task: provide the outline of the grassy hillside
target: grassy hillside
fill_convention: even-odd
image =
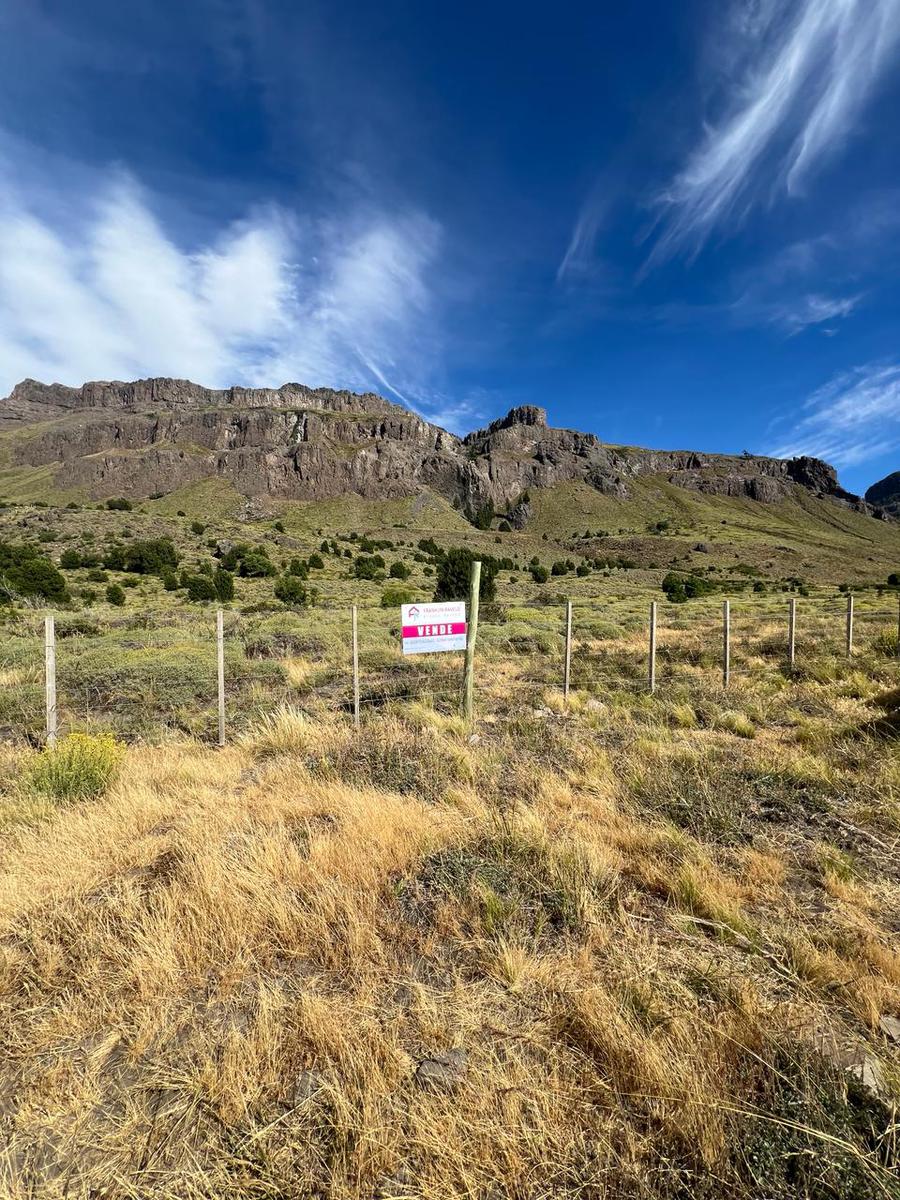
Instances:
[[[575,539],[579,548],[603,551],[596,541],[598,533],[615,545],[626,545],[647,563],[661,566],[671,562],[701,564],[711,561],[725,565],[737,558],[757,566],[763,575],[804,574],[824,583],[848,578],[881,579],[900,554],[900,524],[874,520],[830,501],[817,499],[804,489],[795,486],[792,499],[771,503],[685,491],[661,479],[649,477],[630,481],[628,500],[606,496],[583,484],[569,484],[533,494],[535,515],[528,532],[561,541]],[[648,531],[662,522],[664,528],[648,538]],[[697,543],[704,543],[703,553],[696,552]]]

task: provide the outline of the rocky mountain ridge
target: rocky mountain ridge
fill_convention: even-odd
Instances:
[[[900,471],[895,471],[871,486],[865,493],[865,501],[873,507],[884,511],[893,517],[900,518]]]
[[[834,469],[818,459],[709,454],[692,451],[661,451],[609,445],[592,434],[549,427],[544,409],[529,405],[516,408],[487,427],[460,438],[378,395],[286,384],[277,389],[207,389],[189,381],[162,378],[123,382],[95,381],[76,388],[24,380],[0,404],[0,435],[8,444],[8,463],[14,467],[53,467],[55,486],[99,499],[117,494],[139,499],[211,477],[226,477],[244,495],[303,500],[333,499],[349,493],[374,499],[408,496],[429,489],[447,498],[471,516],[486,511],[504,512],[518,526],[528,521],[528,490],[578,480],[605,494],[627,498],[630,479],[652,475],[687,490],[772,502],[789,496],[796,487],[857,510],[884,517],[884,511],[841,489]]]

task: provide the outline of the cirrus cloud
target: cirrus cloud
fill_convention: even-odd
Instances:
[[[838,466],[853,466],[879,457],[900,447],[900,362],[881,362],[868,364],[841,374],[813,393],[802,406],[800,419],[770,452],[778,458],[806,454],[824,459]]]
[[[696,252],[715,228],[742,216],[774,178],[787,193],[796,193],[821,162],[842,148],[854,124],[892,60],[900,37],[900,0],[795,0],[782,6],[740,4],[739,12],[751,12],[754,19],[735,24],[743,36],[742,53],[727,52],[729,64],[739,72],[727,81],[733,92],[724,117],[711,126],[680,172],[660,196],[664,225],[649,260],[652,264],[683,248]]]

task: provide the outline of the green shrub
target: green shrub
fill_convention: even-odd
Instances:
[[[360,553],[354,563],[353,574],[357,579],[366,580],[374,580],[381,577],[386,565],[383,557],[378,554],[371,556]]]
[[[213,582],[218,599],[223,602],[230,602],[234,597],[235,592],[233,576],[229,572],[220,568],[215,571],[213,578]]]
[[[33,758],[27,770],[27,781],[35,791],[59,801],[94,799],[103,795],[115,780],[126,748],[109,734],[94,735],[83,733],[73,733],[64,738],[54,747],[46,747]]]
[[[113,583],[106,588],[105,594],[107,602],[114,606],[119,607],[124,606],[126,597],[123,588],[117,584]]]
[[[454,547],[446,552],[439,561],[434,596],[435,601],[463,599],[468,596],[471,566],[473,561],[480,558],[482,563],[480,579],[479,594],[481,602],[490,602],[496,598],[496,577],[499,567],[499,562],[490,556],[477,554],[465,547]]]
[[[197,602],[211,601],[217,599],[217,591],[214,581],[205,574],[199,574],[188,577],[186,587],[189,600]]]
[[[676,603],[682,603],[691,598],[713,594],[717,589],[716,584],[697,575],[682,576],[674,572],[669,572],[662,581],[662,589],[670,601]]]
[[[406,563],[401,560],[397,560],[391,566],[389,572],[390,578],[402,580],[407,580],[411,574],[411,570]]]
[[[65,602],[68,598],[65,578],[49,559],[43,556],[33,545],[0,542],[0,602],[8,602],[19,597],[39,597],[53,601]]]
[[[132,511],[132,505],[130,501],[124,498],[113,498],[106,501],[106,509],[113,511]]]
[[[324,569],[324,562],[320,554],[314,553],[309,556],[308,563],[309,568],[314,569]]]
[[[470,516],[471,523],[478,529],[483,530],[489,530],[495,515],[495,511],[493,503],[489,500],[474,511]]]
[[[400,606],[404,604],[412,603],[415,599],[415,591],[411,588],[399,584],[386,587],[382,594],[380,604],[382,608],[391,608]]]
[[[174,570],[179,561],[179,555],[172,541],[166,538],[135,541],[122,552],[122,570],[139,574],[154,574],[161,575],[168,571]]]
[[[248,578],[256,578],[269,577],[277,573],[277,569],[264,551],[258,550],[247,553],[240,558],[238,572],[241,577]]]
[[[307,607],[310,602],[310,593],[302,579],[297,576],[289,574],[279,579],[274,588],[275,597],[284,604],[293,607]]]

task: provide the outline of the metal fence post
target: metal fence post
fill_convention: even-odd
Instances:
[[[854,598],[852,593],[849,593],[847,599],[846,626],[846,653],[848,657],[852,656],[854,648]]]
[[[657,601],[652,601],[650,605],[649,650],[649,690],[651,694],[655,692],[656,688],[656,662],[657,640]]]

